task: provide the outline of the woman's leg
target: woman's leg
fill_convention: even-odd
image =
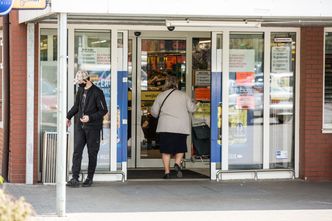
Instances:
[[[175,156],[175,163],[180,166],[181,166],[182,161],[184,156],[184,153],[177,153]]]
[[[164,166],[165,174],[171,173],[170,172],[170,160],[171,156],[170,154],[162,153],[162,159]]]

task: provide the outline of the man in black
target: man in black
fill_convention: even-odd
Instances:
[[[67,182],[67,186],[74,187],[78,187],[80,184],[78,179],[81,168],[82,157],[84,146],[87,144],[89,160],[88,167],[88,176],[81,186],[88,187],[92,185],[95,170],[97,162],[97,156],[100,144],[100,132],[102,129],[104,115],[108,112],[103,91],[93,84],[90,80],[90,78],[87,71],[78,71],[73,82],[79,86],[74,105],[67,114],[67,127],[71,127],[71,119],[75,114],[77,116],[75,128],[74,147],[72,171],[72,179]]]

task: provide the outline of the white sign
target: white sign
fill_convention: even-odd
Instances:
[[[286,150],[277,150],[276,153],[276,159],[288,159],[288,151]]]
[[[78,51],[78,63],[82,65],[83,64],[90,64],[109,65],[110,63],[110,49],[108,48],[94,48],[88,47],[90,48],[84,48],[80,47]]]
[[[286,42],[292,42],[292,38],[274,38],[274,42],[279,42],[277,43]]]
[[[272,68],[271,72],[274,73],[279,73],[290,72],[291,56],[291,51],[289,46],[273,46],[271,52],[272,52],[271,59],[271,68]]]
[[[229,65],[229,72],[254,72],[255,68],[255,50],[253,49],[230,49],[229,54],[230,52]],[[217,71],[221,71],[222,69],[223,50],[221,49],[217,49]]]
[[[230,52],[229,64],[229,68],[230,72],[254,72],[255,68],[255,53],[254,49],[231,49]]]
[[[209,86],[211,81],[210,76],[210,71],[196,71],[195,74],[195,86]]]

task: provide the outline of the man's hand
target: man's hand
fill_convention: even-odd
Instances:
[[[67,119],[66,124],[68,129],[71,125],[71,120]]]
[[[85,123],[89,122],[89,116],[88,115],[84,115],[81,119],[80,117],[80,121],[83,123]]]

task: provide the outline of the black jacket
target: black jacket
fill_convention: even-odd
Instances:
[[[107,105],[105,99],[105,97],[103,91],[93,84],[88,90],[87,93],[86,97],[84,110],[82,110],[81,103],[83,97],[84,89],[79,87],[78,91],[76,95],[75,102],[73,106],[67,114],[67,119],[71,119],[72,117],[78,113],[80,113],[80,115],[84,114],[89,116],[89,120],[88,122],[84,124],[84,127],[88,129],[101,129],[103,124],[103,119],[104,115],[108,112]],[[83,116],[78,116],[76,120],[76,124],[82,125],[82,122],[78,119]]]

